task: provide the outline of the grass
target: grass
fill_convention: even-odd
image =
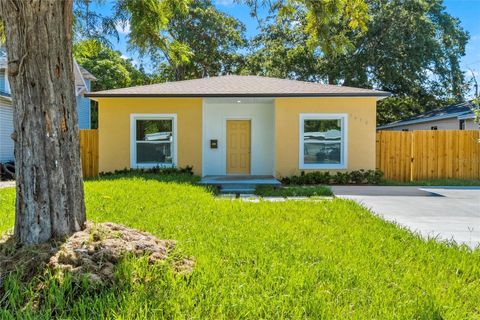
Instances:
[[[323,186],[297,186],[283,187],[277,188],[270,186],[258,186],[255,191],[255,194],[260,196],[267,197],[304,197],[327,196],[332,196],[333,194],[329,187]]]
[[[52,318],[187,319],[283,319],[479,319],[480,313],[480,250],[473,251],[450,243],[423,240],[409,232],[382,220],[353,202],[339,199],[315,202],[304,201],[266,202],[253,203],[236,200],[217,199],[206,189],[186,183],[164,182],[158,176],[118,177],[85,182],[86,207],[89,219],[96,221],[112,221],[154,233],[160,238],[177,240],[179,253],[196,258],[193,274],[183,276],[175,275],[166,264],[152,267],[143,259],[127,258],[122,262],[116,274],[118,285],[112,288],[95,288],[86,283],[75,284],[67,279],[62,282],[47,273],[27,284],[21,283],[16,275],[9,276],[3,283],[5,295],[0,297],[0,319],[47,319]],[[0,229],[4,231],[13,225],[14,205],[14,189],[2,189],[0,193]]]
[[[401,182],[393,180],[387,180],[380,184],[382,185],[393,186],[480,186],[480,180],[456,179],[437,179],[433,180],[424,180],[408,182]]]

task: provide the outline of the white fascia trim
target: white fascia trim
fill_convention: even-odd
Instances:
[[[475,116],[473,112],[471,112],[458,116],[458,120],[473,119],[475,118]]]
[[[136,168],[171,167],[176,167],[177,159],[177,114],[130,114],[130,167],[135,169]],[[173,142],[172,159],[172,163],[156,163],[136,164],[136,120],[173,120]]]
[[[87,86],[85,80],[78,64],[75,59],[73,61],[75,69],[74,72],[78,73],[77,74],[80,78],[82,82],[82,85],[77,86],[80,87],[84,86],[83,90],[78,90],[78,88],[76,89],[76,93],[77,97],[79,95],[84,91],[88,93]]]
[[[315,169],[319,170],[342,169],[348,169],[348,114],[344,113],[337,114],[331,113],[301,113],[299,119],[299,169]],[[304,164],[304,143],[303,139],[304,133],[304,120],[311,119],[328,120],[332,119],[336,120],[340,119],[342,126],[341,130],[342,134],[341,147],[341,164]]]

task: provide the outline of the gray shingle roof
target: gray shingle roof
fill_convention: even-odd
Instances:
[[[94,92],[87,94],[90,97],[129,97],[134,96],[145,97],[149,96],[166,97],[256,97],[265,97],[294,96],[298,97],[333,96],[361,96],[384,97],[391,95],[388,92],[342,86],[330,85],[300,81],[265,77],[255,76],[245,76],[230,75],[224,76],[206,78],[173,82],[168,82],[156,84]]]

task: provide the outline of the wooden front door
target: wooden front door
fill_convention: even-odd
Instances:
[[[227,141],[226,145],[227,149],[227,174],[250,174],[251,150],[251,120],[227,120]]]

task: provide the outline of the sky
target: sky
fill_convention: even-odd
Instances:
[[[471,77],[472,71],[476,76],[480,83],[480,0],[444,0],[444,4],[448,13],[460,20],[462,26],[471,36],[466,48],[466,54],[462,59],[462,67],[466,72],[467,80]],[[235,4],[233,0],[213,0],[219,10],[223,11],[233,16],[244,23],[247,29],[247,37],[253,37],[257,32],[257,21],[249,15],[249,8],[244,5]],[[120,37],[120,42],[112,41],[114,49],[121,51],[124,56],[131,58],[138,64],[140,60],[137,54],[127,51],[126,36],[129,30],[123,30],[119,27]],[[107,15],[110,10],[112,2],[108,3],[102,7],[96,8]]]

